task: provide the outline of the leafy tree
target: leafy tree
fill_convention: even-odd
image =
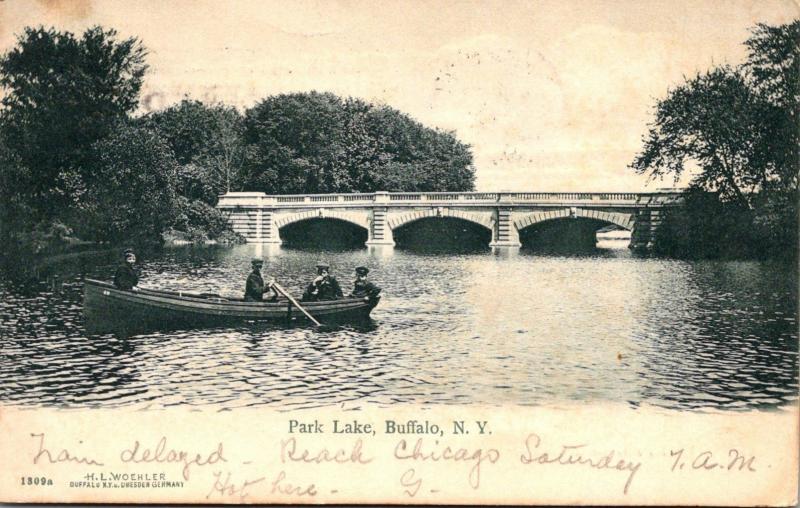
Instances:
[[[260,102],[245,113],[244,139],[247,149],[243,171],[243,186],[248,189],[276,193],[372,192],[379,190],[414,191],[448,191],[471,190],[474,186],[474,169],[469,147],[457,141],[454,134],[428,129],[405,115],[385,106],[377,107],[357,99],[342,99],[332,94],[312,92],[274,96]]]
[[[81,211],[80,236],[119,243],[160,243],[160,235],[173,223],[175,211],[177,163],[169,147],[151,130],[137,126],[122,124],[110,135],[92,146],[96,175],[95,184],[87,190],[87,198]]]
[[[685,193],[682,207],[666,211],[661,227],[655,232],[654,253],[679,258],[699,259],[706,258],[746,258],[759,254],[754,248],[751,228],[747,227],[752,221],[752,211],[735,203],[726,203],[720,200],[716,193],[707,192],[698,187],[690,187]]]
[[[178,182],[180,194],[191,199],[199,199],[209,204],[215,204],[219,194],[229,191],[238,184],[238,176],[244,153],[242,138],[242,117],[235,108],[219,105],[208,106],[199,101],[185,99],[178,104],[144,117],[141,122],[149,128],[154,129],[170,146],[177,160],[183,167],[179,172]]]
[[[242,135],[243,123],[243,118],[236,109],[219,107],[215,116],[215,124],[217,136],[214,150],[209,152],[206,158],[214,169],[217,176],[217,181],[224,185],[225,192],[230,192],[234,186],[239,184],[240,174],[245,152]]]
[[[15,152],[10,150],[0,135],[0,241],[4,245],[12,244],[12,236],[19,230],[31,230],[35,225],[31,220],[31,210],[21,192],[20,183],[21,178],[25,171]]]
[[[19,36],[15,47],[0,57],[0,84],[5,88],[0,119],[7,144],[14,152],[19,161],[15,190],[27,196],[27,203],[40,218],[46,219],[58,214],[63,207],[74,204],[75,192],[82,192],[94,180],[91,145],[108,135],[114,126],[136,108],[144,74],[147,68],[144,62],[146,51],[135,37],[118,41],[116,31],[96,27],[86,30],[80,39],[71,33],[41,28],[28,28]]]
[[[247,188],[262,190],[268,193],[336,192],[340,190],[331,173],[335,171],[334,162],[339,154],[342,140],[343,110],[342,100],[333,95],[313,92],[309,94],[293,94],[268,97],[246,112],[244,138],[250,149],[245,163],[246,181]]]
[[[184,234],[185,239],[192,241],[204,241],[208,239],[218,239],[231,233],[226,217],[215,208],[205,202],[197,200],[192,201],[182,196],[177,196],[176,203],[176,212],[172,224],[173,229]],[[226,238],[227,242],[233,238]]]
[[[800,20],[777,27],[757,24],[746,44],[750,53],[747,62],[737,68],[722,66],[697,76],[674,88],[656,106],[655,119],[643,141],[643,147],[630,166],[635,170],[656,177],[673,176],[677,180],[687,168],[694,166],[699,170],[692,182],[692,191],[686,195],[684,212],[672,214],[660,232],[661,250],[686,257],[690,251],[699,256],[760,255],[767,252],[772,257],[797,254],[798,146],[798,115],[800,111]],[[688,242],[688,235],[696,240],[713,239],[721,244],[716,247],[703,246],[704,241]],[[709,220],[709,214],[725,216]],[[708,196],[699,196],[698,191],[710,192]]]
[[[385,106],[371,109],[368,118],[369,130],[379,144],[379,149],[384,161],[375,171],[375,185],[377,190],[398,191],[416,191],[423,192],[472,190],[474,186],[474,168],[471,153],[468,146],[458,141],[454,133],[428,129],[405,115]]]
[[[700,171],[694,180],[695,184],[709,191],[718,191],[721,199],[750,207],[755,194],[763,190],[776,188],[797,189],[797,125],[800,49],[799,42],[800,22],[796,21],[776,28],[759,24],[746,44],[750,51],[748,62],[739,68],[719,67],[700,75],[669,91],[667,97],[657,103],[655,119],[643,141],[644,146],[631,165],[636,171],[658,177],[669,175],[679,178],[689,163],[698,165]]]
[[[776,27],[760,24],[753,29],[753,35],[745,43],[748,48],[748,59],[743,68],[751,78],[753,88],[763,102],[763,127],[769,131],[763,138],[764,142],[761,147],[764,157],[774,165],[774,171],[779,177],[770,183],[781,191],[797,192],[798,184],[798,175],[800,140],[800,130],[797,125],[800,120],[800,20]]]
[[[672,175],[677,179],[682,175],[688,162],[699,165],[700,172],[695,178],[694,183],[710,191],[718,191],[723,199],[736,201],[745,206],[749,206],[749,195],[767,179],[763,162],[754,151],[754,137],[759,135],[759,106],[756,98],[741,73],[725,66],[699,76],[670,91],[667,98],[659,102],[656,108],[656,118],[644,141],[644,147],[631,166],[640,173],[650,172],[653,177]]]
[[[179,165],[177,169],[176,188],[176,193],[181,196],[193,201],[202,201],[208,204],[216,202],[221,190],[215,181],[213,176],[207,168],[195,163],[189,163],[187,164]]]
[[[753,29],[752,37],[745,42],[750,52],[744,68],[752,78],[752,85],[764,104],[762,125],[766,132],[761,138],[760,150],[774,174],[755,201],[754,228],[760,234],[757,243],[775,253],[796,257],[798,246],[798,204],[800,198],[800,79],[800,20],[776,27],[760,24]]]
[[[753,77],[754,84],[763,95],[776,105],[788,108],[796,117],[800,100],[800,48],[800,20],[796,20],[791,23],[774,27],[764,24],[758,24],[752,31],[752,36],[744,43],[748,48],[748,59],[745,66]]]

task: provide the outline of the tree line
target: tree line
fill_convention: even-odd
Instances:
[[[798,190],[800,115],[800,20],[779,26],[758,24],[744,43],[748,52],[747,60],[739,66],[722,65],[692,77],[669,91],[655,106],[655,117],[643,139],[643,148],[631,164],[632,169],[655,178],[673,177],[677,180],[687,171],[695,172],[685,198],[685,206],[670,213],[657,234],[655,249],[657,253],[686,258],[797,258],[798,228]]]
[[[295,93],[267,97],[243,112],[223,104],[207,104],[189,99],[148,115],[136,115],[142,85],[148,69],[146,47],[136,38],[120,39],[114,30],[94,26],[80,35],[40,27],[24,29],[13,48],[0,57],[0,85],[5,89],[0,111],[0,243],[3,249],[36,247],[68,236],[96,242],[137,244],[160,241],[166,232],[192,240],[211,238],[236,239],[214,207],[219,195],[230,190],[262,191],[270,194],[393,191],[465,191],[474,189],[474,168],[470,149],[451,133],[428,128],[392,108],[327,93]],[[658,253],[680,257],[778,257],[797,254],[798,120],[800,113],[800,20],[780,26],[757,25],[745,42],[749,57],[739,66],[722,65],[687,79],[658,101],[642,147],[630,167],[653,178],[679,178],[687,171],[695,172],[683,208],[667,215],[654,245]]]
[[[0,57],[0,84],[5,91],[0,112],[0,240],[5,248],[32,244],[40,246],[68,236],[94,242],[137,244],[159,242],[166,233],[189,239],[236,239],[214,207],[219,195],[232,190],[262,191],[268,194],[395,191],[468,191],[474,189],[474,167],[470,147],[457,139],[454,133],[428,128],[398,110],[357,99],[315,92],[268,96],[243,112],[223,104],[206,104],[189,98],[160,111],[137,116],[141,89],[148,69],[146,48],[138,38],[120,39],[116,31],[97,26],[79,36],[51,28],[26,28],[13,48]]]

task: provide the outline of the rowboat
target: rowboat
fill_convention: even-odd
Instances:
[[[142,288],[136,291],[118,289],[113,284],[91,279],[84,279],[84,312],[88,326],[95,332],[120,329],[120,325],[134,325],[137,329],[217,326],[252,321],[269,321],[289,323],[306,320],[305,316],[289,300],[282,297],[273,302],[246,302],[242,299],[228,298],[217,295],[166,291]],[[373,298],[345,298],[331,301],[305,302],[301,304],[313,317],[326,324],[368,320],[371,310],[379,303],[380,295]]]

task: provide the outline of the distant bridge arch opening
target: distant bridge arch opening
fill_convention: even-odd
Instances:
[[[332,219],[351,223],[368,231],[370,226],[368,217],[364,214],[348,213],[350,212],[342,211],[320,209],[314,210],[307,210],[276,217],[275,226],[279,229],[292,224],[306,220],[315,219]]]
[[[405,248],[411,250],[436,251],[448,251],[465,252],[488,249],[492,238],[492,230],[484,224],[452,215],[427,215],[407,220],[391,228],[395,244],[399,248]]]
[[[292,248],[354,249],[362,248],[368,239],[369,233],[368,226],[363,225],[356,221],[333,216],[322,216],[314,215],[275,223],[279,232],[282,243],[286,246]]]
[[[574,251],[582,251],[595,249],[597,245],[597,231],[610,228],[619,230],[632,231],[634,222],[633,214],[573,208],[569,208],[531,213],[516,219],[515,224],[518,230],[520,242],[524,248],[535,250]],[[615,246],[627,247],[630,238],[625,239],[623,234],[623,241]]]

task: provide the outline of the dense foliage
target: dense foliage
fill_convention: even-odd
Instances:
[[[177,162],[165,142],[150,130],[128,125],[122,125],[110,135],[93,146],[96,183],[87,189],[80,216],[73,221],[79,236],[115,243],[125,242],[146,243],[154,232],[161,233],[172,223],[175,214]]]
[[[783,259],[795,259],[797,254],[798,232],[796,218],[796,202],[790,201],[786,194],[760,194],[758,203],[752,209],[738,204],[724,201],[715,193],[710,193],[694,186],[686,192],[683,206],[668,212],[661,226],[657,231],[654,252],[657,254],[686,259],[716,258]]]
[[[68,32],[29,28],[19,37],[17,46],[0,58],[0,84],[5,89],[0,116],[5,147],[12,152],[16,160],[9,181],[11,188],[4,188],[7,193],[22,196],[34,217],[43,220],[54,218],[74,203],[76,196],[95,180],[91,146],[110,134],[114,127],[136,108],[146,66],[144,62],[146,52],[136,38],[117,40],[116,32],[96,27],[88,30],[79,38]]]
[[[232,186],[239,186],[239,170],[242,164],[245,149],[242,138],[243,117],[235,108],[219,105],[207,106],[200,102],[187,99],[162,111],[151,114],[141,119],[142,124],[155,131],[169,145],[182,168],[179,173],[180,194],[189,198],[203,201],[209,204],[215,204],[219,195],[231,190]]]
[[[630,166],[637,171],[658,178],[670,175],[677,180],[688,169],[695,172],[684,210],[671,213],[659,235],[657,250],[682,257],[797,257],[798,155],[798,114],[800,110],[800,21],[777,27],[758,25],[746,43],[749,53],[747,62],[736,68],[722,66],[698,75],[670,91],[665,99],[658,102],[654,119],[644,140],[643,148]]]
[[[0,56],[0,84],[5,90],[0,117],[0,241],[6,250],[36,250],[47,244],[70,238],[109,243],[160,243],[163,239],[241,241],[228,227],[224,216],[214,208],[220,194],[237,189],[271,193],[472,190],[474,177],[471,152],[451,134],[426,128],[392,108],[315,92],[267,97],[243,114],[234,108],[219,104],[208,105],[188,98],[163,110],[134,118],[146,69],[146,50],[137,38],[118,39],[116,31],[93,27],[80,36],[50,28],[26,28],[13,49]]]
[[[474,189],[474,170],[469,147],[461,143],[450,133],[428,129],[406,115],[387,107],[374,106],[357,99],[342,99],[332,94],[311,92],[276,96],[265,99],[246,112],[244,123],[244,139],[248,148],[243,169],[242,186],[250,190],[260,190],[270,194],[281,193],[325,193],[391,191],[464,191]]]

